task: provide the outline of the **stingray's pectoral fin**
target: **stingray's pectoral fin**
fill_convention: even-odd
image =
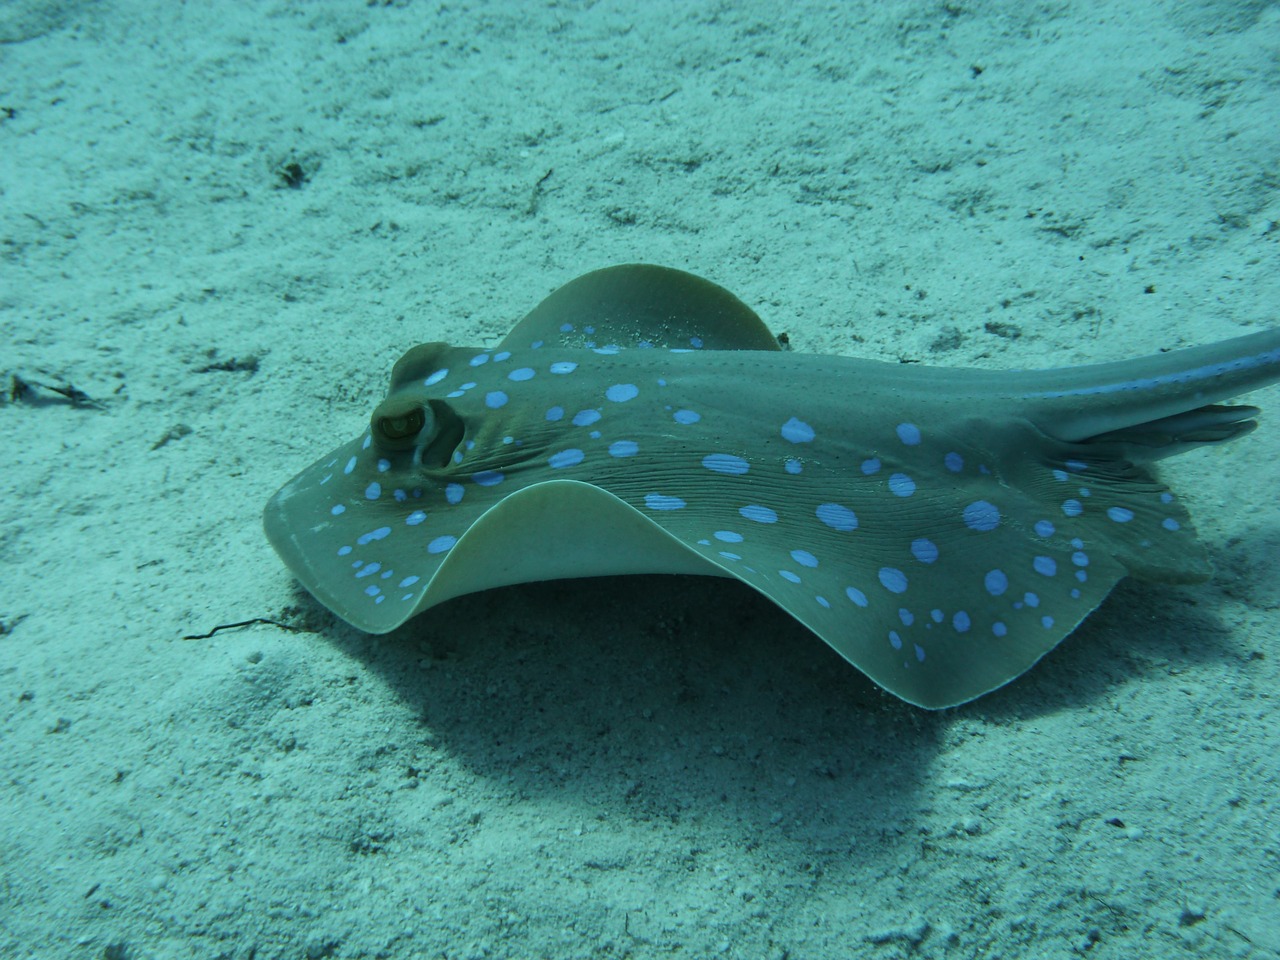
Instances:
[[[779,351],[779,342],[753,310],[724,288],[687,272],[649,264],[625,264],[600,269],[577,278],[555,290],[517,324],[504,339],[502,346],[515,349],[537,342],[592,348],[599,346]]]
[[[1095,604],[1103,599],[1115,581],[1126,574],[1143,580],[1171,583],[1195,583],[1213,575],[1207,552],[1197,535],[1189,513],[1168,488],[1153,476],[1143,461],[1159,456],[1130,441],[1122,445],[1086,443],[1072,445],[1046,478],[1043,473],[1025,482],[1060,521],[1056,525],[1059,537],[1069,530],[1070,539],[1065,545],[1071,553],[1077,586],[1084,594],[1093,594],[1101,581],[1109,581],[1105,589],[1096,592]],[[1170,440],[1170,445],[1189,442]]]
[[[558,480],[536,483],[504,498],[480,517],[459,540],[419,600],[414,613],[447,599],[496,587],[556,579],[653,573],[725,575],[721,570],[635,508],[597,486],[576,481]]]

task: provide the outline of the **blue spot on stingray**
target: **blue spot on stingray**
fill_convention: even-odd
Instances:
[[[1073,517],[1081,515],[1083,511],[1083,508],[1079,501],[1074,499],[1068,499],[1063,502],[1061,507],[1063,512],[1066,516]]]
[[[744,540],[742,535],[732,531],[716,531],[713,535],[715,538],[723,542],[738,543]]]
[[[473,367],[478,367],[488,362],[490,358],[486,352],[472,357],[468,364]]]
[[[686,506],[686,502],[678,497],[663,495],[655,493],[650,493],[645,496],[645,504],[649,509],[657,511],[667,511],[680,509]]]
[[[637,386],[633,384],[615,384],[607,389],[605,394],[607,399],[614,402],[624,402],[632,400],[639,394],[639,390]]]
[[[526,367],[522,367],[511,371],[508,375],[508,379],[512,381],[519,382],[530,380],[535,376],[535,372],[532,368]]]
[[[994,505],[984,500],[980,500],[967,505],[963,511],[963,521],[968,528],[981,532],[986,532],[994,529],[998,526],[1000,517],[998,509]]]
[[[965,633],[971,628],[971,621],[969,615],[964,611],[959,611],[952,617],[952,624],[954,629],[960,633]]]
[[[343,473],[349,475],[354,469],[357,463],[357,459],[355,456],[351,456],[344,468]]]
[[[418,576],[414,575],[405,578],[398,583],[399,587],[406,588],[416,584],[420,579]]]
[[[738,512],[745,518],[760,523],[776,523],[779,517],[775,511],[762,505],[753,505],[743,506]]]
[[[947,469],[952,472],[959,472],[963,469],[964,461],[962,456],[955,452],[949,452],[944,457],[944,464]]]
[[[461,484],[455,483],[451,483],[446,486],[445,494],[447,502],[452,505],[455,505],[463,499],[465,489]]]
[[[904,593],[908,585],[907,576],[900,570],[889,567],[881,567],[878,572],[878,577],[882,585],[891,592],[897,594]]]
[[[852,510],[839,504],[827,503],[818,506],[815,512],[818,519],[831,528],[842,531],[852,531],[858,527],[858,519]]]
[[[383,473],[387,472],[390,468],[390,461],[384,458],[378,458],[376,465],[378,472]]]
[[[332,507],[330,511],[332,515],[336,516],[344,513],[346,509],[345,505],[337,504]]]
[[[736,561],[743,559],[740,555],[727,551],[720,551],[719,555],[727,559]]]
[[[344,556],[349,555],[352,551],[352,547],[348,545],[343,545],[345,546],[340,547],[337,553],[340,556]]]
[[[1065,482],[1069,479],[1068,474],[1063,470],[1059,469],[1055,469],[1050,472],[1056,481]]]
[[[638,453],[638,445],[635,441],[625,440],[618,440],[610,444],[608,451],[611,456],[619,458],[634,456]]]
[[[691,424],[696,423],[701,420],[701,415],[695,411],[687,409],[676,410],[672,419],[681,424]]]
[[[1106,512],[1108,517],[1113,521],[1119,523],[1127,523],[1135,517],[1133,511],[1126,508],[1113,506],[1108,508]]]
[[[888,483],[891,492],[900,497],[907,497],[912,495],[915,491],[916,487],[915,483],[908,475],[901,473],[895,473],[890,476]]]
[[[436,371],[426,378],[423,382],[424,386],[430,387],[444,379],[448,375],[449,369],[445,368]]]
[[[571,448],[556,453],[548,458],[548,464],[553,468],[562,468],[575,466],[583,462],[585,454],[581,449]]]
[[[995,621],[992,626],[992,633],[997,637],[1003,637],[1007,635],[1007,628],[1006,624],[1000,621]]]
[[[925,650],[918,644],[913,644],[914,652],[918,662],[922,662],[925,660],[926,654]]]
[[[1046,576],[1052,576],[1056,574],[1056,563],[1053,558],[1045,556],[1036,556],[1033,560],[1033,568],[1036,572]]]
[[[560,332],[565,333],[572,332],[574,328],[573,324],[566,322],[561,324],[559,328]]]
[[[498,409],[505,405],[508,401],[508,395],[501,391],[491,391],[486,394],[485,399],[486,406],[492,409]]]
[[[877,458],[870,458],[863,461],[861,465],[861,470],[864,475],[872,475],[878,472],[881,467],[881,461]]]
[[[906,608],[900,608],[898,611],[899,618],[904,626],[911,626],[914,622],[914,616],[910,610]]]
[[[356,573],[356,577],[359,578],[370,576],[381,570],[381,563],[373,562],[367,565]]]
[[[1046,520],[1040,520],[1035,523],[1033,528],[1037,536],[1044,538],[1052,537],[1056,529],[1052,523]]]
[[[577,426],[587,426],[597,422],[602,418],[602,414],[598,411],[593,409],[588,409],[577,412],[572,419],[572,423]]]
[[[852,586],[847,586],[845,592],[850,601],[856,605],[864,608],[868,606],[868,600],[863,592]]]
[[[562,419],[565,412],[563,407],[557,405],[550,408],[545,415],[545,419],[550,422],[558,421]]]
[[[784,463],[784,468],[787,473],[793,475],[797,475],[802,472],[803,468],[802,462],[795,458],[789,458]]]
[[[815,434],[812,427],[792,416],[781,428],[781,437],[793,443],[805,443],[813,441]]]
[[[801,579],[798,575],[791,571],[783,569],[778,571],[779,575],[790,582],[797,584],[801,583]]]
[[[381,589],[375,585],[370,585],[365,588],[364,593],[371,597],[375,597],[380,602],[383,598],[378,595],[381,594]]]
[[[578,366],[577,362],[567,361],[558,361],[552,363],[549,369],[551,373],[561,375],[567,374],[573,372]]]
[[[794,561],[803,566],[815,568],[819,565],[818,559],[812,554],[807,551],[801,550],[792,550],[790,555]]]
[[[1074,565],[1081,567],[1089,566],[1089,557],[1084,551],[1077,551],[1072,554],[1072,561]]]
[[[1008,579],[1006,574],[1001,570],[995,569],[988,572],[984,578],[984,585],[988,593],[994,596],[999,596],[1004,594],[1008,587]]]
[[[416,510],[407,516],[405,521],[406,525],[415,526],[420,524],[425,521],[427,515],[423,510]]]
[[[1042,626],[1046,629],[1052,628],[1054,621],[1053,617],[1046,615],[1041,618],[1041,622]]]
[[[919,561],[925,563],[932,563],[936,561],[939,554],[937,546],[931,541],[925,538],[919,538],[911,542],[911,551],[914,557]]]
[[[1038,595],[1032,592],[1028,592],[1024,594],[1023,601],[1026,606],[1034,608],[1039,607],[1040,599]]]
[[[357,539],[357,544],[362,546],[374,541],[382,540],[391,533],[391,529],[388,525],[373,530],[361,535]]]
[[[749,469],[749,463],[743,458],[727,454],[712,454],[703,458],[702,464],[705,468],[714,472],[731,475],[741,475],[747,473]]]
[[[829,601],[824,597],[820,595],[815,595],[815,600],[818,604],[827,609],[830,609],[831,605]]]
[[[1175,518],[1166,518],[1161,522],[1161,526],[1168,531],[1176,531],[1180,529],[1180,524]]]
[[[456,537],[448,535],[444,535],[434,539],[428,544],[427,549],[429,553],[436,554],[448,551],[457,541]]]
[[[495,486],[501,483],[505,478],[501,472],[490,470],[474,473],[471,478],[473,482],[480,486],[487,487]]]
[[[1085,470],[1087,466],[1083,461],[1075,460],[1069,460],[1064,463],[1068,469],[1074,472],[1079,472]]]
[[[904,445],[912,446],[917,445],[921,442],[921,434],[919,428],[915,424],[909,423],[902,423],[897,425],[896,432],[899,438]]]
[[[493,355],[493,360],[496,362],[501,362],[509,359],[511,355],[511,351],[499,351]]]
[[[900,635],[895,631],[890,631],[888,635],[891,644],[895,650],[900,650],[902,646],[902,641]]]

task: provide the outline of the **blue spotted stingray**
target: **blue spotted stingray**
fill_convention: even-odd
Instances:
[[[707,574],[738,579],[777,603],[883,688],[914,704],[936,709],[968,701],[1019,676],[1070,633],[1123,577],[1180,583],[1205,580],[1212,570],[1184,507],[1149,471],[1156,459],[1237,438],[1254,428],[1257,408],[1217,403],[1280,378],[1280,329],[1136,360],[1040,371],[949,369],[785,352],[755,313],[724,289],[690,274],[657,266],[624,265],[589,273],[550,294],[493,349],[429,343],[413,347],[394,365],[390,388],[362,435],[317,461],[283,486],[265,507],[265,532],[295,577],[331,611],[361,630],[382,634],[451,597],[503,585],[560,578],[639,573]]]

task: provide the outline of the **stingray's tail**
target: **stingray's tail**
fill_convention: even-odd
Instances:
[[[1217,343],[1133,360],[1038,372],[1036,390],[1021,393],[1018,399],[1027,405],[1027,417],[1049,436],[1072,443],[1125,443],[1134,459],[1149,460],[1168,456],[1199,445],[1230,441],[1253,430],[1258,408],[1250,406],[1223,406],[1218,402],[1280,380],[1280,328]]]

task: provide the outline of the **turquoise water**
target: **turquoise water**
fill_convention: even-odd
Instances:
[[[579,957],[1273,957],[1277,955],[1277,557],[1275,388],[1248,398],[1264,410],[1255,435],[1169,462],[1162,476],[1185,498],[1218,573],[1202,586],[1123,584],[1071,637],[1016,682],[957,710],[929,714],[887,696],[791,619],[738,584],[703,578],[637,577],[530,584],[454,599],[378,639],[341,625],[293,583],[261,533],[260,510],[283,481],[366,425],[396,358],[423,340],[492,347],[548,291],[597,266],[643,260],[693,271],[734,291],[799,351],[993,370],[1073,365],[1216,341],[1275,323],[1280,252],[1275,241],[1279,8],[1259,3],[722,3],[134,3],[7,3],[0,12],[0,427],[9,444],[0,495],[0,956],[20,958]]]

